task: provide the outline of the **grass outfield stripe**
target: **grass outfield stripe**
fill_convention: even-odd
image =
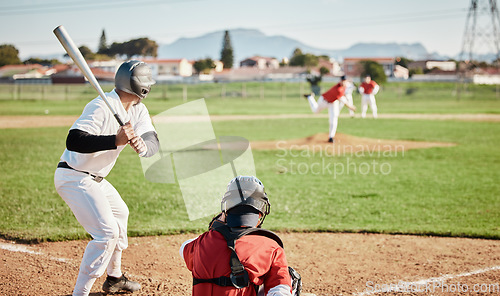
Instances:
[[[0,128],[19,128],[44,127],[71,126],[78,116],[70,115],[41,115],[19,116],[0,116]],[[415,120],[450,120],[480,122],[500,122],[500,115],[494,114],[379,114],[379,119],[392,119]],[[274,119],[309,119],[328,118],[328,114],[294,114],[268,115],[216,115],[210,116],[211,121],[228,121],[251,120]],[[340,118],[349,118],[349,114],[341,114]],[[359,114],[355,117],[359,118]]]

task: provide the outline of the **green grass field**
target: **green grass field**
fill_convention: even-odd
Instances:
[[[275,230],[304,231],[329,231],[397,233],[476,237],[500,239],[500,149],[500,123],[385,119],[371,120],[341,118],[338,132],[363,137],[425,141],[440,141],[457,143],[454,147],[413,150],[385,155],[370,154],[323,157],[317,153],[295,156],[286,151],[253,151],[258,176],[264,183],[272,204],[271,215],[266,219],[265,227]],[[55,191],[53,181],[55,167],[63,150],[68,127],[45,128],[1,129],[0,216],[0,235],[9,238],[29,240],[58,240],[84,238],[86,234],[69,209]],[[108,179],[121,193],[130,210],[129,234],[138,236],[202,231],[211,217],[189,222],[179,187],[171,184],[153,184],[144,179],[138,158],[128,146],[122,153]],[[452,94],[454,84],[386,84],[377,99],[380,112],[439,113],[500,113],[500,100],[496,96],[494,87],[477,87],[459,100]],[[257,96],[221,98],[205,94],[215,93],[216,85],[202,85],[205,89],[198,89],[196,95],[206,97],[210,114],[285,114],[310,113],[307,104],[300,96],[300,84],[291,84],[287,90],[287,98],[282,98],[282,84],[276,83],[265,87],[266,99]],[[327,131],[327,123],[325,118],[306,119],[277,119],[246,121],[221,121],[212,123],[217,135],[243,136],[251,140],[271,140],[299,138]],[[81,99],[57,100],[26,99],[16,100],[5,98],[0,101],[0,115],[39,115],[48,108],[51,114],[78,115],[88,100]],[[159,92],[144,101],[153,115],[183,102],[182,98],[162,98]],[[237,90],[241,88],[241,83],[227,86]],[[311,167],[322,168],[321,172],[312,172]],[[408,95],[404,89],[417,88]],[[168,86],[172,93],[175,86]],[[344,168],[343,173],[334,169]],[[248,84],[246,90],[253,90]]]

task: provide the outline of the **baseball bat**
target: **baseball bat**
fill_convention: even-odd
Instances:
[[[64,27],[61,25],[52,30],[68,54],[84,75],[92,86],[98,92],[99,96],[103,99],[107,106],[114,116],[120,126],[123,126],[124,124],[118,114],[110,104],[107,99],[105,94],[93,73],[91,71],[86,61],[81,53],[74,43]],[[145,155],[147,151],[145,150],[139,153],[141,157]]]
[[[120,117],[108,101],[106,96],[104,92],[98,82],[81,53],[69,35],[64,27],[60,25],[53,30],[54,33],[63,47],[71,58],[81,71],[88,81],[98,93],[101,98],[103,99],[107,106],[113,114],[120,126],[123,126],[124,124]]]

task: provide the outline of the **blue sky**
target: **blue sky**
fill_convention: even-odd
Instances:
[[[108,43],[125,41],[134,38],[147,37],[161,43],[170,43],[182,37],[193,37],[221,30],[240,28],[260,29],[265,35],[284,35],[314,47],[329,49],[343,49],[359,42],[371,42],[386,43],[390,42],[409,43],[421,42],[429,51],[452,56],[460,52],[468,7],[471,0],[307,0],[256,0],[250,1],[228,0],[106,0],[65,1],[61,0],[26,0],[8,1],[2,0],[0,6],[0,44],[13,44],[19,49],[21,58],[64,52],[51,31],[59,25],[64,25],[77,45],[86,45],[95,51],[102,29],[105,29]]]

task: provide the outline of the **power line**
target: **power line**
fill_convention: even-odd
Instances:
[[[438,19],[436,16],[420,16],[408,17],[400,19],[385,19],[381,18],[375,19],[366,19],[354,22],[355,23],[348,23],[340,21],[331,22],[327,23],[310,23],[303,25],[296,24],[292,25],[288,25],[266,26],[264,27],[285,27],[289,28],[294,27],[299,27],[298,31],[299,30],[304,29],[308,30],[313,29],[331,29],[332,27],[337,28],[346,28],[361,27],[383,25],[389,25],[396,24],[417,22],[428,21],[439,21],[447,19],[458,18],[464,17],[464,14],[454,14],[440,15]]]
[[[428,21],[437,21],[460,17],[465,17],[464,13],[468,9],[462,8],[461,9],[432,11],[427,11],[382,15],[370,18],[364,18],[355,22],[351,19],[338,19],[331,21],[323,21],[302,23],[276,24],[271,24],[258,27],[261,28],[277,28],[281,27],[292,28],[295,30],[315,30],[324,28],[329,29],[333,27],[338,28],[368,26],[390,25],[402,23],[406,23]],[[52,41],[42,40],[34,41],[33,40],[16,42],[19,44],[25,45],[38,46],[52,43]],[[93,42],[97,40],[97,36],[96,38],[79,38],[80,42]],[[197,29],[196,31],[172,32],[169,35],[193,32],[200,32]],[[130,35],[116,36],[115,35],[114,40],[125,38],[130,38]],[[173,1],[167,1],[152,0],[149,3],[155,2],[170,3]],[[185,0],[181,2],[189,1],[203,1],[201,0]],[[157,38],[164,35],[156,35]],[[58,3],[51,3],[51,5],[55,5]],[[182,1],[174,1],[178,3]]]
[[[361,20],[356,20],[354,23],[352,19],[338,19],[331,21],[323,21],[300,23],[287,23],[262,25],[258,27],[261,29],[270,28],[282,28],[280,27],[296,30],[310,30],[338,28],[349,28],[365,26],[389,25],[394,24],[427,21],[439,21],[454,18],[465,17],[466,8],[461,9],[436,11],[425,11],[416,13],[400,14],[382,15],[370,18],[364,18]]]
[[[30,10],[42,8],[53,8],[54,6],[59,7],[69,6],[80,5],[82,5],[76,2],[67,3],[69,2],[67,1],[61,1],[57,2],[45,2],[42,4],[32,4],[22,5],[4,6],[0,6],[0,9],[3,11]],[[85,4],[90,4],[88,0]]]
[[[119,9],[134,6],[156,5],[192,2],[199,2],[204,0],[154,0],[137,2],[136,0],[127,0],[113,1],[107,0],[109,1],[96,3],[80,2],[55,2],[38,5],[20,6],[0,7],[0,15],[8,15],[10,16],[45,13],[57,13],[66,11],[83,10],[93,10],[107,8]]]
[[[386,21],[398,22],[398,19],[404,20],[408,20],[408,18],[416,18],[423,17],[427,18],[432,17],[445,17],[450,15],[457,16],[465,16],[466,8],[462,8],[453,10],[447,9],[448,10],[430,11],[426,11],[407,13],[403,13],[383,15],[379,15],[372,17],[367,18],[365,17],[357,19],[354,23],[352,18],[344,19],[338,19],[327,21],[301,23],[303,24],[295,23],[271,25],[265,27],[286,27],[311,24],[318,25],[325,25],[323,26],[332,25],[345,24],[345,26],[352,26],[353,24],[364,23],[369,23],[372,21],[380,22],[381,21],[387,22]]]

